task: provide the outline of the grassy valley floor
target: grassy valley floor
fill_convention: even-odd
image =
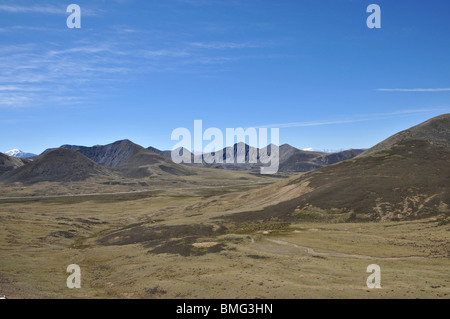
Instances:
[[[217,189],[191,191],[176,189],[164,192],[99,196],[0,200],[0,294],[13,298],[449,298],[450,243],[449,238],[450,225],[444,219],[434,218],[412,221],[372,223],[316,223],[310,222],[284,223],[276,222],[234,223],[218,217],[228,214],[212,206],[203,208],[201,203],[233,198],[233,192],[240,194],[249,187],[238,186],[224,194]],[[68,289],[66,267],[72,263],[81,266],[82,289]],[[381,289],[368,289],[366,267],[371,264],[378,264],[381,268]]]

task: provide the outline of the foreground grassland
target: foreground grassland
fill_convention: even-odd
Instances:
[[[262,188],[256,180],[250,180],[249,186],[236,186],[183,189],[174,187],[169,191],[156,190],[133,194],[0,200],[0,294],[12,298],[450,298],[449,276],[450,262],[449,224],[440,218],[411,221],[376,223],[283,222],[272,220],[241,223],[225,218],[257,193],[268,197],[272,191],[269,187],[248,193],[243,192],[253,188]],[[66,285],[66,267],[70,264],[79,264],[82,272],[82,289],[68,289]],[[381,289],[366,288],[367,268],[371,263],[381,266]]]

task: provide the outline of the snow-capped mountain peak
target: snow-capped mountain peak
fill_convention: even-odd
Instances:
[[[21,158],[27,158],[32,157],[37,155],[30,153],[28,153],[24,152],[18,149],[15,149],[5,152],[5,154],[12,157]]]
[[[9,156],[16,157],[16,156],[22,154],[20,153],[24,153],[23,152],[17,149],[12,149],[14,150],[7,151],[5,154]]]

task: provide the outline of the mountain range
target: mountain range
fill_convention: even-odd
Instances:
[[[64,182],[85,180],[91,177],[104,178],[116,177],[121,178],[142,178],[167,174],[188,176],[194,174],[190,168],[175,163],[163,156],[142,147],[128,140],[122,140],[103,146],[99,145],[91,147],[68,145],[64,145],[58,148],[48,149],[38,156],[21,166],[17,159],[1,154],[5,161],[0,166],[5,174],[0,177],[0,181],[8,183],[20,182],[28,184],[44,181],[57,181]]]
[[[163,151],[153,147],[144,148],[128,140],[123,140],[106,145],[98,145],[90,147],[73,145],[62,145],[60,148],[70,149],[79,152],[98,164],[110,168],[132,169],[144,165],[159,163],[162,170],[168,171],[180,175],[188,175],[194,173],[187,168],[188,166],[201,167],[218,168],[234,170],[248,170],[257,171],[261,167],[262,163],[249,163],[250,155],[254,154],[255,158],[259,159],[259,154],[266,149],[259,150],[243,143],[236,144],[232,147],[227,147],[223,149],[223,163],[208,164],[204,161],[199,164],[194,163],[194,157],[204,158],[200,153],[195,155],[185,149],[184,150],[191,159],[192,164],[178,165],[172,162],[171,156],[172,152],[167,150]],[[303,151],[286,144],[279,147],[280,157],[280,172],[304,172],[319,168],[352,158],[363,152],[365,150],[349,150],[331,154],[320,152]],[[242,149],[244,153],[242,155],[245,159],[245,163],[237,163],[237,159]],[[231,157],[234,151],[233,163],[227,163],[227,159]],[[43,152],[41,156],[55,149],[53,148]],[[139,176],[139,171],[132,174],[135,178]],[[181,148],[175,151],[181,152]],[[269,150],[270,155],[270,145]]]
[[[375,221],[412,219],[450,213],[450,114],[444,114],[396,134],[367,150],[351,150],[330,154],[318,152],[303,151],[286,144],[279,147],[281,172],[305,172],[269,186],[268,190],[260,189],[254,196],[262,196],[264,203],[257,210],[245,211],[232,216],[238,220],[309,220],[332,219],[348,221]],[[238,168],[233,164],[195,164],[199,167],[177,164],[170,159],[170,152],[152,148],[146,149],[128,140],[122,140],[107,145],[90,147],[69,145],[47,150],[39,156],[31,159],[22,159],[0,154],[0,182],[30,184],[47,181],[62,182],[83,181],[92,178],[123,180],[130,178],[145,178],[157,182],[169,176],[178,176],[182,179],[207,168],[236,169],[246,169],[252,172],[259,164],[246,164]],[[261,151],[244,144],[232,146],[236,152],[241,146],[247,162],[252,152],[258,156]],[[230,155],[231,147],[223,150],[224,160]]]
[[[24,160],[2,154],[2,160],[0,167],[1,181],[12,183],[16,182],[33,183],[44,181],[59,181],[63,182],[84,180],[90,177],[102,177],[120,176],[124,178],[143,178],[159,176],[167,174],[181,176],[187,176],[196,174],[194,167],[199,167],[255,171],[260,169],[261,163],[248,163],[252,154],[259,159],[259,154],[267,149],[260,150],[243,143],[236,144],[232,147],[223,148],[223,164],[206,164],[203,160],[202,164],[190,164],[182,165],[174,163],[171,159],[171,151],[161,151],[152,147],[146,149],[128,140],[122,140],[106,145],[98,145],[90,147],[75,145],[63,145],[58,148],[51,148],[46,150],[40,155]],[[352,150],[331,154],[317,152],[303,151],[286,144],[280,147],[280,172],[303,172],[323,167],[334,163],[352,158],[364,150]],[[237,163],[237,158],[241,151],[245,160],[244,164]],[[226,163],[234,151],[233,164]],[[189,153],[193,162],[194,154]],[[202,154],[196,156],[202,158]],[[71,150],[65,152],[60,150]]]
[[[279,155],[280,161],[279,172],[285,172],[289,173],[296,172],[306,172],[352,158],[365,151],[362,149],[354,149],[333,153],[318,152],[301,150],[294,147],[288,144],[284,144],[279,147]],[[229,147],[222,148],[222,163],[208,164],[204,161],[198,164],[194,163],[194,157],[203,159],[205,155],[195,155],[185,149],[185,151],[191,159],[191,164],[186,164],[194,166],[220,168],[234,170],[247,170],[258,171],[263,164],[259,161],[261,153],[270,152],[271,145],[262,149],[258,149],[241,142]],[[171,151],[161,151],[153,147],[149,147],[148,149],[171,159]],[[245,163],[237,163],[238,156],[245,159]],[[258,163],[249,163],[252,156],[257,159]],[[227,163],[228,158],[232,158],[231,163]],[[181,153],[181,148],[176,150],[176,152]],[[216,154],[212,153],[213,157]]]

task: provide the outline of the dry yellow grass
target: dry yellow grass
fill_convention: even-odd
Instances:
[[[401,222],[340,224],[323,223],[234,225],[217,217],[237,211],[240,205],[246,208],[249,198],[262,200],[268,193],[277,194],[273,185],[247,194],[243,185],[227,189],[215,188],[186,190],[174,187],[162,192],[100,196],[50,198],[31,200],[0,200],[0,294],[13,298],[449,298],[449,225],[437,219]],[[382,289],[371,290],[366,287],[367,266],[373,263],[379,264],[382,272]],[[66,267],[70,264],[79,264],[82,272],[82,289],[68,289],[66,285]],[[122,245],[111,245],[108,240],[115,240]]]

